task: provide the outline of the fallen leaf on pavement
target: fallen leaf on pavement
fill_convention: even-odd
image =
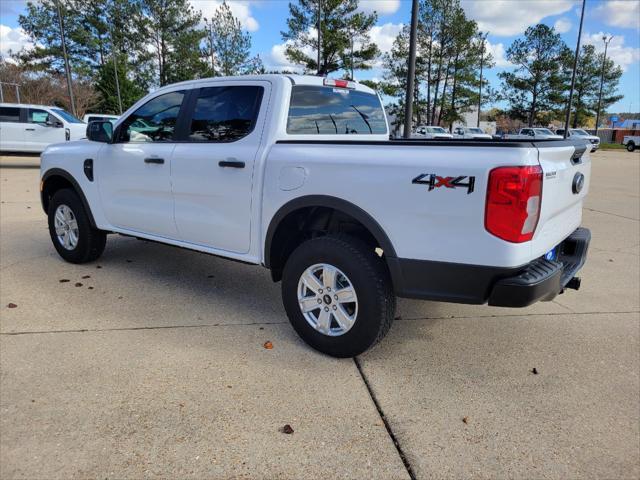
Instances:
[[[91,278],[91,276],[89,275],[85,275],[80,278],[85,279]]]
[[[69,279],[60,279],[59,282],[62,283],[66,283],[70,281]]]
[[[534,374],[538,374],[538,372],[536,368],[535,367],[530,371]]]
[[[76,284],[75,282],[75,287],[79,287],[83,286],[83,284],[79,282],[77,282]]]
[[[282,426],[281,432],[287,434],[293,434],[294,432],[293,428],[289,424],[285,424],[283,428]]]
[[[103,267],[101,265],[97,265],[96,268],[96,269],[100,269]]]
[[[17,304],[13,303],[9,303],[8,305],[7,303],[7,308],[17,308]]]
[[[468,424],[469,420],[467,416],[466,416],[462,418],[463,423]]]
[[[264,346],[265,349],[273,349],[273,345],[271,341],[266,341],[268,342],[265,342],[263,346]]]

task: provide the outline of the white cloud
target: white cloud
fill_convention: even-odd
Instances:
[[[385,23],[387,24],[373,26],[370,32],[371,41],[376,44],[382,53],[386,53],[390,51],[397,36],[403,28],[402,24]]]
[[[486,51],[492,55],[495,67],[500,68],[507,68],[515,66],[509,62],[506,58],[506,53],[505,48],[503,43],[499,43],[493,44],[487,40],[485,40],[485,45]]]
[[[625,41],[623,36],[618,35],[613,37],[607,49],[607,58],[611,59],[625,70],[631,65],[640,61],[640,48],[629,47],[624,45]],[[595,46],[597,52],[604,52],[604,47],[603,36],[609,36],[609,34],[602,32],[591,34],[586,34],[583,38],[583,44],[591,44]]]
[[[640,29],[640,3],[636,0],[609,0],[598,6],[595,10],[596,16],[604,20],[605,24],[616,27]]]
[[[570,31],[572,27],[572,22],[567,19],[563,17],[557,20],[554,25],[555,30],[559,33],[566,33]]]
[[[8,26],[0,24],[0,53],[4,58],[8,57],[9,53],[16,53],[24,48],[29,49],[33,48],[33,44],[21,27],[12,28]]]
[[[567,12],[574,6],[577,0],[485,0],[481,1],[473,0],[462,0],[462,5],[468,16],[478,22],[480,30],[489,32],[494,36],[509,36],[522,34],[530,26],[539,23],[542,19]]]
[[[259,30],[259,24],[255,17],[253,17],[250,8],[251,1],[245,0],[234,0],[227,2],[232,12],[239,20],[243,28],[251,32]],[[212,17],[219,6],[223,3],[222,0],[190,0],[190,2],[195,9],[202,12],[203,17],[208,18]]]
[[[375,11],[380,15],[385,15],[392,14],[398,11],[400,7],[400,0],[361,0],[359,4],[359,10],[370,13]]]

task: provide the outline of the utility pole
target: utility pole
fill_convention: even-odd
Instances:
[[[75,103],[73,95],[71,79],[71,74],[66,48],[66,44],[64,32],[64,25],[62,13],[60,5],[60,0],[56,0],[56,4],[58,15],[58,20],[60,31],[61,40],[67,83],[69,97],[71,106],[72,113],[75,117],[76,115]]]
[[[412,0],[412,8],[411,23],[410,40],[406,91],[405,102],[404,129],[403,136],[406,140],[411,137],[412,125],[413,103],[415,76],[417,37],[418,4],[418,0]]]
[[[317,21],[317,39],[318,43],[317,56],[317,74],[322,76],[323,72],[321,70],[321,62],[322,40],[321,24],[322,10],[322,0],[318,0]]]
[[[573,91],[575,83],[575,79],[579,54],[581,39],[586,0],[582,0],[582,6],[579,30],[578,35],[575,54],[574,61],[571,83],[568,102],[566,112],[564,130],[564,136],[565,140],[568,136],[569,130],[569,125],[572,106]]]
[[[482,100],[482,93],[483,71],[483,62],[484,58],[485,42],[489,32],[486,32],[484,36],[482,34],[480,35],[481,45],[480,71],[479,93],[478,108],[477,127],[481,126],[480,125],[480,119]]]
[[[595,135],[597,135],[599,123],[600,114],[601,110],[601,101],[603,88],[604,74],[608,46],[614,35],[609,36],[603,35],[602,39],[605,46],[604,53],[601,70],[601,75],[599,92],[597,109],[595,127]]]

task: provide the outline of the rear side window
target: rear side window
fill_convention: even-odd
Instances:
[[[20,120],[20,109],[12,107],[0,107],[0,122],[9,122],[18,123]]]
[[[118,141],[123,142],[136,142],[140,143],[151,142],[167,142],[173,140],[174,133],[178,116],[184,97],[184,91],[179,91],[164,94],[154,98],[139,108],[124,121],[119,132]]]
[[[387,134],[387,128],[383,109],[377,95],[354,90],[329,87],[297,85],[293,87],[292,92],[287,125],[287,133],[311,135],[317,134],[328,135],[368,134]]]
[[[231,142],[236,141],[248,135],[254,128],[256,122],[263,93],[263,88],[259,86],[223,86],[219,87],[207,87],[199,90],[189,128],[188,140],[194,142]]]

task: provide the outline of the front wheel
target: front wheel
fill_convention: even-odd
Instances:
[[[627,151],[632,152],[634,151],[635,147],[635,146],[634,142],[630,142],[632,141],[628,142],[626,147]]]
[[[383,338],[390,328],[395,312],[395,299],[386,267],[382,259],[375,254],[374,249],[357,239],[346,235],[329,235],[305,241],[289,257],[283,271],[282,290],[283,303],[290,321],[295,330],[309,345],[323,353],[336,357],[353,357],[365,351]]]
[[[70,189],[57,190],[51,199],[48,210],[48,220],[50,236],[56,250],[63,259],[72,263],[84,263],[96,260],[103,253],[106,243],[106,236],[105,232],[92,227],[87,213],[77,193]]]

